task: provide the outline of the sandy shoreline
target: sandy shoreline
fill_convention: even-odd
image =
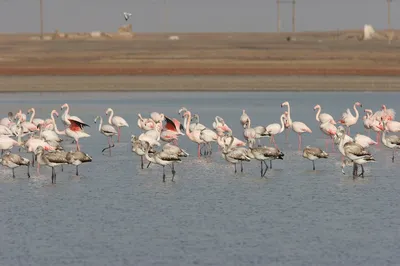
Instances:
[[[51,92],[68,91],[72,92],[87,91],[400,91],[400,77],[343,76],[229,76],[69,76],[0,76],[0,92]]]

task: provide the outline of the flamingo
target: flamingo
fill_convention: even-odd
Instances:
[[[302,141],[301,134],[306,133],[312,133],[311,129],[304,123],[298,121],[292,122],[291,117],[291,112],[290,105],[288,101],[285,102],[281,104],[281,107],[286,106],[287,106],[287,117],[289,125],[293,130],[295,132],[298,134],[298,148],[300,152],[302,144],[301,143]]]
[[[218,134],[217,142],[219,146],[219,147],[223,148],[226,146],[224,145],[229,145],[229,143],[226,139],[223,131],[219,130],[217,130],[217,136]],[[246,146],[246,143],[240,140],[235,137],[233,137],[234,139],[232,146],[233,147],[242,147]],[[230,130],[229,132],[231,132]]]
[[[26,114],[22,113],[22,112],[21,108],[16,114],[14,118],[15,119],[19,118],[21,122],[25,122],[26,120]]]
[[[74,151],[76,152],[71,151],[66,154],[66,159],[69,165],[70,164],[75,165],[76,169],[75,173],[77,177],[79,175],[79,171],[78,167],[83,163],[92,162],[92,157],[86,153],[79,151]]]
[[[103,152],[108,149],[109,150],[109,154],[111,157],[111,148],[115,146],[115,145],[112,139],[113,136],[118,134],[118,133],[114,127],[108,124],[104,124],[103,126],[103,120],[101,116],[97,116],[94,120],[94,124],[95,123],[100,119],[99,127],[98,129],[100,133],[107,137],[108,141],[108,147],[106,147],[101,151]],[[112,142],[112,146],[111,144]]]
[[[273,144],[274,144],[276,148],[278,148],[275,140],[274,136],[283,132],[284,130],[284,120],[287,114],[287,112],[283,113],[280,118],[281,124],[275,123],[271,124],[266,127],[266,131],[270,136],[271,134],[271,139],[270,139]]]
[[[307,160],[311,160],[313,164],[313,171],[315,171],[315,160],[322,158],[328,158],[328,153],[327,153],[319,148],[317,147],[312,147],[308,145],[308,146],[305,147],[303,151],[303,157],[309,159]],[[331,122],[330,120],[326,121],[326,122],[330,123]]]
[[[189,130],[191,118],[191,112],[189,111],[184,111],[186,112],[182,115],[186,118],[186,123],[185,128],[186,126],[186,132],[185,132],[188,138],[193,142],[197,143],[198,145],[198,157],[202,156],[201,155],[200,143],[201,144],[205,143],[204,142],[200,137],[201,130],[195,130],[191,132]]]
[[[231,139],[229,145],[226,145],[223,150],[222,153],[223,156],[226,161],[232,164],[234,164],[235,173],[237,173],[236,165],[239,161],[241,164],[241,172],[243,172],[243,161],[249,161],[252,159],[248,156],[248,152],[247,149],[243,147],[239,147],[235,148],[232,147],[234,140],[231,133],[228,133],[228,137]]]
[[[368,132],[369,137],[370,135],[370,131],[372,122],[371,117],[373,113],[371,109],[366,109],[363,111],[367,114],[364,116],[363,117],[363,123],[365,130],[369,131]]]
[[[137,155],[141,157],[141,169],[143,169],[144,164],[143,160],[143,156],[145,155],[146,148],[145,141],[138,140],[140,139],[134,135],[131,135],[131,138],[132,152],[136,153]],[[149,153],[154,153],[155,151],[151,149],[150,149]],[[157,146],[161,145],[159,144],[159,142]]]
[[[214,130],[218,131],[219,130],[223,132],[227,132],[232,131],[230,128],[221,117],[217,116],[215,118],[215,122],[213,122],[213,126]]]
[[[354,163],[353,176],[354,179],[357,175],[357,165],[360,165],[362,169],[362,174],[361,172],[360,176],[364,177],[364,171],[363,164],[367,162],[375,161],[372,155],[364,148],[359,144],[352,142],[350,142],[344,143],[345,132],[344,128],[339,128],[338,131],[340,135],[340,140],[339,149],[344,155]]]
[[[65,130],[61,131],[59,131],[55,120],[54,115],[59,116],[58,112],[56,110],[52,110],[51,114],[50,114],[54,130],[55,133],[59,135],[66,135],[66,134]]]
[[[14,125],[13,119],[14,121],[13,114],[12,112],[8,112],[8,116],[6,117],[1,119],[0,121],[0,125],[7,126],[5,127],[10,127],[13,123]]]
[[[76,143],[77,152],[78,151],[80,151],[79,139],[81,138],[90,137],[90,135],[83,131],[83,127],[86,126],[90,127],[89,126],[89,125],[85,123],[80,119],[77,117],[73,116],[69,116],[68,121],[69,119],[70,124],[69,127],[67,127],[65,131],[67,136],[68,136],[74,139]]]
[[[120,141],[120,128],[123,127],[129,127],[128,123],[122,117],[118,116],[114,116],[114,112],[113,109],[109,108],[106,111],[106,115],[110,114],[109,118],[108,123],[116,127],[117,127],[118,131],[118,144]]]
[[[161,114],[157,112],[152,112],[150,115],[151,119],[156,123],[160,123],[164,121],[165,117],[165,115],[163,114]]]
[[[12,169],[12,174],[14,179],[15,178],[15,174],[14,169],[22,165],[27,166],[27,175],[29,179],[30,177],[29,168],[30,162],[29,160],[17,154],[13,154],[8,151],[0,158],[0,162],[2,165]]]
[[[45,149],[41,146],[40,146],[36,148],[35,153],[38,163],[45,165],[52,168],[52,174],[51,178],[53,183],[57,182],[56,181],[56,175],[54,167],[65,164],[69,164],[66,158],[66,153],[64,152],[54,152],[44,153]]]
[[[2,151],[1,153],[3,156],[4,150],[9,150],[13,148],[11,147],[18,146],[19,146],[19,143],[13,139],[7,136],[0,136],[0,148]]]
[[[181,132],[181,127],[183,128],[179,121],[178,121],[175,119],[171,119],[165,116],[164,117],[165,122],[166,120],[166,124],[162,130],[160,136],[160,138],[164,141],[168,142],[173,141],[176,143],[178,139],[179,135],[183,135],[185,134]]]
[[[247,122],[244,126],[244,136],[247,141],[250,148],[254,145],[256,140],[258,140],[260,147],[260,138],[270,136],[265,127],[261,126],[259,126],[252,128],[251,126],[251,122],[250,118],[248,118]]]
[[[198,114],[194,114],[192,120],[196,120],[196,122],[195,123],[191,123],[189,129],[191,131],[196,130],[200,130],[200,131],[204,129],[206,129],[208,128],[204,125],[200,123],[199,115]]]
[[[243,109],[242,116],[241,114],[240,121],[243,127],[245,126],[247,122],[250,118],[249,117],[246,113],[245,109]]]
[[[395,135],[387,136],[386,137],[387,126],[386,128],[387,123],[384,119],[383,122],[383,128],[382,139],[382,143],[387,147],[391,149],[392,149],[393,153],[392,158],[392,163],[394,163],[395,155],[395,149],[396,149],[400,148],[400,137]]]
[[[178,155],[174,155],[166,154],[162,152],[155,152],[152,156],[151,158],[149,155],[149,151],[151,147],[149,143],[147,142],[146,141],[147,147],[145,151],[145,156],[148,161],[155,164],[161,165],[163,168],[163,182],[165,182],[166,175],[165,174],[165,166],[173,164],[175,162],[180,162],[181,160],[179,156]],[[173,167],[172,170],[172,182],[174,178],[174,177],[176,173]]]
[[[328,120],[330,121],[326,121],[322,123],[321,123],[319,127],[322,132],[326,135],[332,139],[332,152],[334,149],[334,136],[336,135],[337,129],[332,123],[332,121]],[[328,142],[327,144],[328,139],[325,140],[325,146],[327,150]]]
[[[268,169],[268,165],[266,164],[266,160],[270,160],[270,165],[272,165],[272,160],[279,159],[283,160],[283,158],[284,154],[278,149],[277,148],[269,147],[263,146],[265,147],[261,147],[249,148],[247,154],[251,159],[255,159],[259,161],[260,161],[261,167],[261,177],[264,177]],[[264,164],[266,168],[264,172],[263,170],[263,164]]]
[[[186,151],[175,145],[168,143],[167,143],[163,146],[162,150],[159,155],[162,158],[169,158],[170,156],[175,157],[186,157],[190,155],[186,152]],[[173,172],[175,171],[174,166],[174,161],[171,165],[172,170]],[[149,162],[147,166],[147,168],[150,166],[151,162]],[[177,161],[178,163],[181,161]]]
[[[358,133],[357,133],[354,138],[354,142],[360,144],[363,148],[367,148],[371,145],[375,145],[378,143],[374,141],[369,137]]]
[[[321,107],[318,103],[315,107],[314,105],[314,110],[318,110],[316,114],[316,120],[321,123],[328,122],[332,123],[334,125],[336,124],[335,120],[333,118],[330,114],[325,113],[321,113]]]
[[[145,131],[151,130],[155,128],[155,122],[150,118],[143,118],[139,112],[138,116],[139,118],[137,122],[139,128]]]
[[[61,119],[65,127],[69,126],[70,125],[70,121],[68,119],[70,115],[69,114],[70,107],[68,107],[70,106],[66,103],[61,106],[61,110],[64,110],[62,109],[66,108],[63,114],[62,113]]]
[[[355,112],[355,116],[353,116],[349,108],[342,114],[342,118],[338,122],[346,126],[348,130],[348,134],[350,135],[350,127],[355,124],[357,123],[359,117],[359,113],[357,109],[357,106],[362,107],[362,104],[358,102],[356,102],[355,104],[354,102],[353,108]]]
[[[209,147],[205,150],[205,155],[209,154],[210,156],[212,153],[212,147],[211,142],[216,142],[218,137],[217,133],[208,128],[204,128],[204,129],[200,131],[200,139],[204,141],[205,145]]]
[[[391,132],[395,133],[400,132],[400,122],[391,120],[387,120],[386,118],[386,127],[389,132]]]
[[[36,115],[35,108],[30,108],[27,113],[27,114],[31,114],[32,113],[31,117],[30,118],[29,122],[32,123],[37,126],[40,124],[44,124],[44,120],[39,118],[35,118],[35,113]]]
[[[394,109],[387,109],[386,105],[382,105],[381,109],[382,111],[382,119],[391,121],[394,120],[396,112],[395,113]]]

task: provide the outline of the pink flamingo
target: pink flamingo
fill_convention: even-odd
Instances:
[[[266,130],[269,135],[271,135],[270,142],[271,142],[276,146],[274,147],[278,148],[274,136],[283,132],[285,128],[284,120],[287,114],[286,110],[285,113],[282,114],[280,118],[281,124],[277,123],[275,123],[271,124],[266,127]]]
[[[391,132],[395,133],[400,132],[400,122],[386,119],[387,120],[383,119],[386,123],[386,129],[390,132]]]
[[[139,112],[138,116],[139,118],[137,122],[139,128],[145,131],[146,131],[150,130],[155,129],[155,125],[156,123],[150,118],[143,118]]]
[[[13,124],[16,124],[12,121],[14,120],[13,118],[13,114],[12,112],[8,112],[8,116],[1,119],[0,121],[0,125],[7,126],[5,127],[9,127]]]
[[[331,123],[333,122],[329,120],[322,123],[321,123],[319,127],[322,132],[323,133],[328,136],[328,137],[332,139],[332,152],[334,149],[334,136],[335,136],[337,132],[337,128]],[[326,151],[328,148],[328,138],[327,140],[326,138],[325,143]]]
[[[160,137],[163,141],[169,142],[173,141],[176,145],[179,135],[184,135],[181,131],[181,126],[180,122],[176,119],[171,119],[165,116],[164,115],[165,122],[166,120],[166,124],[164,127],[161,132]]]
[[[106,111],[106,115],[108,115],[110,114],[108,122],[111,125],[117,127],[118,133],[118,142],[120,142],[120,128],[123,127],[129,127],[128,123],[122,117],[118,116],[114,116],[114,112],[113,109],[109,108]]]
[[[243,108],[242,116],[241,114],[240,121],[242,126],[244,127],[246,124],[249,118],[249,116],[247,115],[245,110]]]
[[[227,139],[225,135],[222,130],[217,130],[217,136],[218,134],[217,142],[220,148],[224,149],[225,147],[229,145],[231,140]],[[235,137],[233,137],[233,140],[232,147],[242,147],[246,146],[246,143],[240,140]]]
[[[349,108],[342,114],[342,118],[339,121],[339,122],[347,127],[348,133],[346,134],[350,135],[350,127],[355,124],[357,123],[359,117],[359,113],[357,109],[357,106],[362,107],[362,104],[358,102],[356,102],[353,106],[353,108],[355,112],[355,116],[353,116]]]
[[[321,106],[319,104],[314,107],[314,110],[318,110],[316,114],[316,120],[321,123],[327,122],[327,121],[335,125],[336,123],[332,116],[329,114],[325,113],[321,113]]]
[[[394,120],[396,112],[395,113],[394,109],[387,109],[386,105],[382,105],[381,109],[383,114],[382,115],[382,119],[387,120],[385,121],[390,121]]]
[[[202,156],[201,155],[200,144],[203,144],[204,142],[200,137],[200,130],[193,130],[191,133],[190,130],[189,130],[191,118],[191,113],[190,111],[186,111],[183,115],[186,119],[186,132],[185,132],[189,139],[193,142],[197,143],[198,145],[198,157]]]
[[[368,148],[370,145],[374,145],[379,144],[370,138],[370,137],[357,133],[354,138],[354,142],[360,145],[364,148]]]
[[[221,117],[217,116],[215,118],[215,122],[213,122],[213,128],[217,131],[228,132],[232,132],[232,130],[230,128]]]
[[[80,151],[79,139],[82,138],[86,137],[90,137],[90,135],[83,131],[83,127],[86,126],[90,127],[89,126],[76,116],[69,116],[68,120],[69,120],[70,125],[69,126],[65,131],[66,135],[74,139],[76,143],[76,147],[77,151]]]
[[[286,106],[287,106],[287,117],[289,125],[293,130],[295,132],[298,134],[298,148],[300,152],[302,145],[302,139],[301,134],[306,133],[312,133],[312,131],[305,123],[297,121],[293,122],[292,123],[291,116],[291,112],[290,105],[288,101],[285,102],[281,104],[281,107]]]

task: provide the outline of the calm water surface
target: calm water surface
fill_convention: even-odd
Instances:
[[[239,120],[243,108],[251,116],[253,125],[265,125],[278,122],[283,109],[279,105],[286,100],[291,103],[293,121],[303,121],[313,130],[313,134],[304,136],[303,143],[324,147],[324,142],[315,119],[314,105],[319,104],[336,118],[356,101],[362,102],[364,108],[377,110],[383,103],[399,111],[399,93],[243,93],[61,93],[1,94],[0,111],[2,118],[10,111],[35,107],[39,118],[47,118],[52,109],[60,110],[60,105],[68,101],[73,113],[92,125],[87,130],[93,137],[81,140],[82,149],[93,156],[93,163],[80,166],[80,177],[74,176],[74,167],[66,166],[63,173],[58,170],[57,185],[51,185],[50,169],[42,168],[40,177],[32,170],[32,178],[28,181],[24,169],[16,169],[17,179],[12,179],[10,169],[0,167],[0,265],[98,265],[376,265],[400,265],[400,220],[399,203],[400,181],[398,172],[399,160],[391,164],[391,151],[383,147],[370,148],[378,162],[366,166],[366,179],[353,181],[349,167],[345,176],[340,171],[340,156],[333,152],[328,160],[316,162],[317,171],[313,172],[311,162],[302,158],[297,151],[297,137],[292,131],[287,144],[283,134],[275,138],[285,155],[285,161],[275,161],[267,179],[260,179],[258,162],[245,163],[243,174],[234,174],[232,165],[227,164],[216,151],[211,158],[196,159],[196,146],[183,135],[179,144],[192,155],[177,166],[176,182],[172,182],[167,170],[167,183],[161,182],[162,168],[155,165],[141,171],[140,160],[130,150],[130,134],[141,134],[137,126],[137,112],[147,117],[151,111],[158,111],[178,119],[177,110],[183,106],[200,115],[200,122],[210,127],[215,115],[222,116],[231,127],[235,135],[242,139],[242,131]],[[100,152],[107,142],[93,123],[95,115],[103,115],[107,107],[111,107],[130,124],[130,128],[122,128],[122,140],[114,149],[112,158]],[[362,122],[352,128],[352,133],[363,132]],[[64,141],[66,150],[75,148],[68,139]]]

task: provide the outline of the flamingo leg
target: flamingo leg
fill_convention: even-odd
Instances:
[[[263,177],[263,161],[260,161],[261,165],[261,177]]]
[[[174,181],[174,177],[176,173],[175,169],[174,168],[174,163],[172,163],[172,168],[171,166],[172,170],[172,180],[170,181]]]
[[[142,170],[144,165],[143,158],[143,154],[141,157],[141,168]]]
[[[315,161],[314,160],[312,161],[313,165],[313,171],[315,171]]]
[[[272,160],[270,160],[270,167],[272,170]]]
[[[76,145],[77,151],[80,151],[79,139],[76,139]]]
[[[198,155],[199,159],[201,155],[201,150],[199,142],[198,144]]]
[[[29,179],[30,177],[30,172],[29,171],[30,167],[28,163],[27,168],[27,175]]]
[[[165,174],[165,166],[163,166],[163,182],[165,182],[166,175]]]
[[[118,127],[118,144],[120,141],[120,127]]]
[[[243,172],[243,165],[242,161],[240,161],[241,165],[241,172]]]
[[[268,166],[266,162],[264,161],[262,161],[264,164],[266,168],[262,176],[264,177],[268,169]]]
[[[32,165],[34,168],[35,162],[35,155],[33,151],[32,156]],[[3,154],[3,149],[2,152]]]
[[[301,148],[301,134],[298,134],[298,149],[300,152]]]
[[[37,163],[37,174],[39,177],[40,173],[40,165],[41,164]]]

